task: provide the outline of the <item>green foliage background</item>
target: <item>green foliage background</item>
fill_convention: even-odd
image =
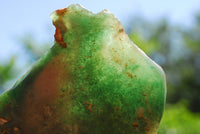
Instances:
[[[126,30],[128,33],[131,40],[136,44],[149,56],[157,63],[162,66],[166,74],[167,80],[167,100],[166,109],[159,129],[158,134],[196,134],[200,133],[199,127],[200,125],[200,12],[194,15],[194,20],[193,24],[189,26],[172,24],[166,18],[161,18],[157,20],[153,20],[149,21],[144,18],[136,16],[131,19],[127,26],[129,26]],[[21,47],[25,55],[27,60],[25,61],[27,65],[35,61],[50,47],[50,43],[38,43],[35,38],[31,35],[27,35],[20,39]],[[20,67],[18,66],[20,62],[18,56],[12,55],[10,59],[7,63],[0,62],[0,94],[8,87],[10,87],[7,82],[16,78],[23,71],[25,67]]]

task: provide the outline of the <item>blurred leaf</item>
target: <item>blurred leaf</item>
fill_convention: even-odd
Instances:
[[[129,35],[129,38],[140,48],[148,55],[149,55],[154,52],[158,50],[159,49],[159,45],[157,45],[157,43],[153,40],[145,40],[143,36],[142,38],[142,36],[138,34],[133,33]]]
[[[197,134],[199,133],[200,119],[200,114],[195,114],[189,111],[185,106],[186,105],[185,102],[181,102],[174,105],[169,105],[167,106],[159,128],[158,134]]]
[[[29,55],[30,59],[31,60],[35,61],[43,55],[47,50],[50,46],[50,43],[43,42],[41,43],[37,42],[33,35],[31,34],[27,34],[19,40],[20,44],[22,44],[22,49]]]
[[[14,66],[16,65],[16,57],[18,56],[12,56],[8,62],[9,63],[1,64],[0,65],[0,90],[2,90],[3,85],[9,80],[13,79],[14,77],[15,79],[16,73],[14,70]]]

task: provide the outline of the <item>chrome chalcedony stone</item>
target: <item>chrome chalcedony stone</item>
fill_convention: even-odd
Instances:
[[[142,52],[128,37],[119,21],[113,14],[106,10],[99,13],[95,14],[78,5],[71,5],[67,8],[58,10],[50,15],[56,28],[55,35],[55,44],[22,78],[18,80],[11,90],[9,90],[0,95],[0,133],[13,134],[101,134],[156,134],[162,115],[164,107],[166,94],[165,77],[164,73],[161,68]]]

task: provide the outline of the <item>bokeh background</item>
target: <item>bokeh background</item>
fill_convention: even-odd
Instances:
[[[112,0],[59,0],[41,0],[43,1],[36,0],[32,1],[22,0],[9,0],[5,1],[1,0],[0,3],[0,93],[12,87],[16,80],[26,72],[30,66],[50,48],[54,42],[54,33],[55,29],[52,24],[51,20],[49,16],[54,10],[66,7],[73,3],[78,3],[95,13],[99,12],[104,9],[108,9],[120,20],[131,40],[136,44],[149,56],[156,62],[161,65],[166,73],[167,81],[167,99],[165,112],[160,126],[158,134],[200,134],[200,48],[200,0],[170,0],[166,1],[154,0],[149,1],[145,0],[124,0],[120,1]]]

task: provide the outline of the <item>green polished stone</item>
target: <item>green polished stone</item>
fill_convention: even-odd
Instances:
[[[85,134],[156,134],[163,112],[166,94],[165,77],[164,73],[161,68],[142,52],[135,44],[131,42],[117,18],[107,10],[103,10],[102,12],[95,14],[78,5],[72,5],[67,8],[55,11],[51,16],[56,29],[55,36],[55,44],[22,78],[18,80],[11,90],[9,90],[0,95],[0,132],[4,134]]]

